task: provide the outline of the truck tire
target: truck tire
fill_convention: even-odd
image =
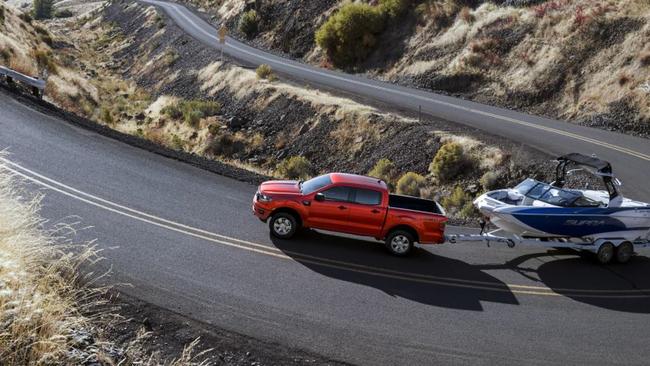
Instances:
[[[385,245],[390,253],[396,256],[405,256],[409,254],[412,250],[414,245],[414,238],[412,234],[407,231],[401,230],[395,230],[388,235],[385,240]]]
[[[273,215],[272,216],[269,222],[269,227],[272,234],[274,236],[281,239],[288,239],[292,238],[295,234],[298,228],[298,223],[296,219],[292,214],[285,212],[280,212]]]

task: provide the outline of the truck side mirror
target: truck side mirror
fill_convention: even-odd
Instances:
[[[314,198],[314,200],[320,202],[325,201],[325,195],[322,193],[317,193]]]

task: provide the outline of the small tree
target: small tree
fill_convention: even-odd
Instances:
[[[387,183],[389,187],[393,188],[393,181],[395,177],[396,172],[396,168],[394,163],[388,159],[383,158],[378,161],[372,169],[368,172],[368,176],[378,178],[382,180]]]
[[[284,160],[277,166],[276,173],[281,176],[292,179],[308,179],[311,174],[311,165],[309,161],[305,158],[301,156],[294,156]]]
[[[468,160],[465,156],[462,148],[458,143],[450,142],[443,145],[436,154],[429,168],[430,172],[443,181],[449,181],[457,177],[468,166]]]
[[[399,194],[420,197],[420,188],[422,188],[426,181],[424,177],[416,173],[412,172],[407,172],[398,180],[397,185],[397,193]]]
[[[258,30],[259,17],[257,12],[254,10],[249,10],[242,15],[239,21],[238,28],[241,32],[245,34],[249,38],[253,38],[257,34]]]
[[[53,4],[53,0],[34,0],[33,5],[33,17],[36,19],[48,19],[52,17]]]

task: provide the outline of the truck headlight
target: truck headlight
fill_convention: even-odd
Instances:
[[[259,192],[257,194],[257,200],[261,202],[268,202],[272,201],[272,197],[265,195]]]

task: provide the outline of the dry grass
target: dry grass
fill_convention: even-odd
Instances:
[[[62,224],[53,226],[54,230],[44,230],[44,221],[39,215],[41,195],[34,196],[22,190],[20,182],[6,170],[4,164],[0,160],[0,360],[7,365],[81,365],[94,358],[102,365],[129,364],[150,365],[207,365],[206,351],[199,353],[193,352],[198,344],[198,339],[186,346],[182,354],[176,359],[169,361],[162,359],[158,353],[152,353],[147,333],[143,331],[123,348],[121,359],[112,359],[107,351],[121,348],[109,339],[104,339],[102,333],[109,321],[115,322],[120,318],[108,304],[105,287],[93,287],[94,283],[102,277],[81,274],[80,267],[93,266],[99,259],[99,252],[93,244],[74,245],[67,238],[75,231],[71,226]]]

